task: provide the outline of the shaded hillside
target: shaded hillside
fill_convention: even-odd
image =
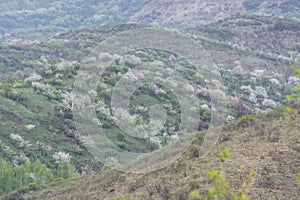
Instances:
[[[210,154],[204,158],[197,158],[197,153],[202,140],[203,133],[199,132],[197,138],[186,154],[175,163],[164,169],[148,174],[135,175],[133,174],[126,174],[115,171],[105,171],[62,183],[55,184],[40,190],[24,194],[25,199],[102,199],[111,199],[124,196],[140,199],[187,199],[188,193],[195,189],[199,189],[201,193],[205,194],[208,189],[212,184],[211,180],[205,175],[208,170],[219,170],[222,168],[225,172],[233,191],[237,190],[247,178],[251,170],[255,170],[257,174],[254,183],[250,185],[248,194],[253,199],[286,199],[297,200],[300,194],[299,185],[296,184],[296,176],[300,169],[300,153],[299,149],[300,145],[299,128],[300,121],[299,112],[291,115],[283,115],[281,110],[257,117],[254,120],[248,117],[226,125],[218,143]],[[217,158],[218,153],[224,148],[232,151],[232,157],[224,163]]]
[[[292,61],[300,50],[300,24],[298,21],[280,18],[266,17],[256,15],[244,16],[237,16],[225,19],[218,22],[196,28],[191,28],[190,31],[193,34],[206,37],[210,39],[245,51],[249,51],[258,54],[269,56],[270,59],[279,60]]]
[[[240,13],[249,14],[255,14],[279,16],[285,16],[294,17],[299,19],[298,13],[300,5],[297,0],[287,0],[289,1],[281,0],[274,1],[266,0],[225,0],[219,1],[215,0],[203,1],[199,1],[163,0],[158,1],[153,1],[145,6],[143,9],[134,14],[130,19],[141,20],[145,20],[150,22],[154,21],[162,25],[168,25],[197,26],[220,20]]]
[[[115,25],[115,24],[132,22],[141,23],[157,23],[163,26],[179,27],[196,26],[213,22],[241,13],[248,14],[256,14],[278,16],[285,16],[291,18],[300,19],[299,12],[299,1],[295,0],[279,0],[275,1],[265,0],[257,0],[253,1],[245,0],[236,0],[232,1],[226,0],[218,1],[214,0],[196,1],[188,0],[184,1],[180,0],[119,0],[108,1],[90,0],[85,1],[81,0],[68,0],[58,1],[50,0],[46,1],[36,0],[32,1],[24,0],[16,1],[2,1],[0,11],[0,39],[18,38],[25,39],[29,39],[44,38],[71,28],[90,27],[96,27],[104,24]]]

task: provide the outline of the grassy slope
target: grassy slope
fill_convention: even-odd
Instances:
[[[23,153],[31,160],[38,159],[49,166],[54,168],[55,164],[51,154],[60,151],[67,151],[74,155],[74,163],[80,164],[90,162],[92,158],[86,150],[78,150],[78,145],[74,138],[68,137],[63,133],[62,124],[62,118],[57,116],[55,112],[54,107],[60,103],[53,100],[49,101],[45,96],[39,95],[31,89],[23,88],[14,90],[25,100],[22,103],[0,96],[0,114],[1,120],[0,125],[1,135],[0,133],[1,147],[0,156],[9,159],[16,158],[15,156]],[[29,144],[22,147],[16,142],[10,139],[10,134],[18,134],[24,138]],[[37,127],[29,131],[24,127],[29,124],[33,124]],[[47,146],[48,144],[53,149],[47,152],[42,151],[43,146]]]
[[[300,192],[295,180],[296,174],[300,169],[300,137],[299,132],[300,116],[300,111],[298,108],[298,113],[287,116],[282,116],[280,111],[272,112],[262,116],[258,116],[254,122],[245,123],[238,128],[238,121],[226,125],[218,143],[210,154],[206,157],[202,159],[193,156],[193,151],[199,147],[200,139],[195,140],[194,144],[186,154],[175,163],[164,169],[147,174],[133,175],[135,174],[126,174],[115,171],[107,171],[83,177],[63,183],[55,184],[41,190],[29,193],[25,195],[26,199],[109,199],[126,194],[142,199],[187,199],[187,194],[195,187],[200,189],[200,191],[205,191],[211,183],[206,176],[206,170],[217,170],[223,166],[226,176],[235,190],[241,187],[243,181],[245,181],[251,170],[255,170],[257,174],[255,181],[250,187],[249,194],[252,199],[298,199]],[[229,149],[232,153],[232,157],[223,164],[217,157],[218,152],[225,148]]]

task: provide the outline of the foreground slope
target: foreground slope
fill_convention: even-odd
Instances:
[[[202,139],[201,132],[187,153],[175,163],[164,169],[147,174],[126,174],[115,171],[103,171],[97,174],[93,174],[63,183],[58,183],[37,191],[33,191],[24,195],[25,199],[112,199],[116,197],[121,197],[127,194],[138,199],[187,199],[188,193],[197,187],[201,193],[205,193],[212,183],[206,176],[207,170],[218,170],[222,168],[226,174],[226,178],[229,180],[233,190],[237,190],[247,178],[251,170],[255,170],[257,174],[253,184],[251,184],[248,192],[251,199],[285,199],[296,200],[300,195],[299,185],[296,184],[296,176],[300,169],[300,136],[299,132],[300,116],[300,111],[298,108],[298,112],[290,115],[283,115],[281,110],[258,116],[254,120],[250,117],[245,117],[235,122],[226,125],[218,143],[210,154],[204,158],[197,157],[197,153]],[[232,157],[224,163],[217,158],[218,152],[225,148],[232,152]]]

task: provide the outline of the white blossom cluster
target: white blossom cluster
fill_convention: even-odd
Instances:
[[[114,119],[116,122],[121,121],[125,121],[131,124],[135,123],[136,119],[134,116],[135,115],[130,115],[130,113],[126,110],[122,108],[117,108],[114,112],[115,114]]]
[[[179,136],[177,135],[171,135],[170,138],[172,141],[178,140],[179,138]]]
[[[87,165],[85,165],[85,166],[81,168],[81,175],[85,175],[89,173],[93,173],[94,172],[91,166]]]
[[[127,73],[123,75],[123,78],[130,81],[134,81],[143,80],[144,78],[144,74],[142,72],[138,72],[132,73],[134,72],[131,71],[127,72]]]
[[[48,84],[44,84],[39,82],[32,82],[31,85],[33,88],[44,91],[47,91],[52,89],[52,86]]]
[[[253,103],[257,106],[259,106],[259,103],[257,97],[259,97],[263,98],[263,102],[262,100],[261,104],[264,107],[271,108],[275,108],[277,107],[277,103],[273,100],[272,99],[268,99],[268,95],[266,90],[264,87],[260,86],[255,87],[255,89],[254,89],[249,85],[247,86],[242,86],[240,89],[244,91],[246,91],[250,93],[249,96],[249,101]],[[274,84],[278,82],[276,81],[280,82],[276,79],[274,79]],[[279,95],[281,94],[277,94],[275,95]],[[272,80],[271,78],[270,80]]]
[[[167,92],[164,90],[160,88],[158,88],[158,86],[154,83],[150,83],[150,88],[154,93],[158,95],[162,94],[166,94]]]
[[[157,137],[150,137],[150,142],[160,147],[161,147],[161,142],[159,138]]]
[[[292,76],[288,78],[288,84],[296,86],[300,84],[300,78],[298,77]]]
[[[69,100],[72,100],[74,102],[78,109],[82,108],[83,109],[87,107],[88,106],[90,106],[91,102],[91,100],[90,95],[86,94],[82,94],[84,95],[75,95],[71,97],[73,98]]]
[[[22,152],[19,154],[14,155],[13,160],[13,162],[14,166],[18,166],[22,160],[23,162],[24,160],[29,161],[29,159],[26,155],[26,154]]]
[[[32,74],[32,75],[26,78],[25,79],[24,81],[25,83],[37,81],[42,79],[42,76],[35,73]]]
[[[236,75],[243,75],[244,73],[244,68],[243,70],[242,66],[238,65],[236,66],[232,69],[232,72]]]
[[[265,70],[254,70],[254,71],[250,73],[251,75],[257,78],[263,76],[265,72]]]
[[[95,142],[92,136],[90,135],[85,135],[87,136],[83,135],[80,135],[80,140],[83,144],[84,146],[89,147],[93,147],[95,146]]]
[[[30,131],[33,130],[36,126],[32,124],[29,124],[24,127],[28,130],[26,131]]]
[[[127,55],[123,56],[123,62],[127,62],[135,64],[140,64],[141,63],[141,59],[138,57],[134,55]]]
[[[102,54],[101,52],[98,56],[98,60],[102,62],[108,62],[112,61],[113,57],[110,53],[104,52]]]
[[[61,152],[57,152],[52,155],[52,156],[56,161],[56,163],[64,163],[62,162],[66,163],[70,161],[71,157],[69,153],[67,153],[60,151]]]
[[[209,110],[210,109],[208,105],[206,104],[204,104],[200,106],[202,108],[200,109]]]
[[[277,103],[273,100],[269,99],[264,99],[264,102],[263,100],[262,104],[264,107],[275,108],[277,107]]]
[[[271,84],[276,85],[280,85],[280,81],[274,78],[272,78],[269,80]]]
[[[239,88],[243,91],[246,91],[251,92],[252,90],[252,89],[251,85],[247,85],[249,86],[242,86]]]
[[[63,106],[67,109],[72,109],[72,104],[73,100],[75,97],[76,96],[72,93],[66,91],[62,91],[60,94],[63,100],[62,101]]]
[[[103,100],[99,100],[96,104],[96,110],[107,117],[110,118],[111,114],[111,112],[109,106],[107,106]]]
[[[261,96],[265,98],[267,98],[268,97],[266,88],[265,88],[261,86],[259,86],[255,87],[255,91],[254,89],[253,91],[256,96]]]
[[[23,137],[18,134],[10,134],[10,138],[15,141],[18,142],[19,142],[19,146],[21,147],[28,146],[30,145],[28,141],[26,141]]]
[[[147,107],[141,106],[140,105],[136,107],[136,112],[147,113],[149,110]]]
[[[114,167],[119,165],[120,163],[117,157],[111,156],[106,158],[106,163],[110,166]]]
[[[74,60],[74,62],[64,61],[56,65],[57,69],[58,70],[63,71],[73,67],[76,63]]]
[[[44,150],[48,152],[52,150],[52,147],[49,145],[43,145],[40,147]]]
[[[235,120],[235,117],[231,116],[232,115],[228,115],[226,118],[226,121],[229,122]]]
[[[226,96],[225,92],[221,90],[217,89],[211,89],[213,90],[209,90],[211,96],[215,96],[219,98],[225,98]]]

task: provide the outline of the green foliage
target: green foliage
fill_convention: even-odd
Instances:
[[[300,85],[296,86],[294,89],[294,93],[290,95],[287,95],[284,101],[287,103],[292,104],[292,105],[299,104],[300,102]],[[299,77],[300,77],[300,69],[296,69],[294,72],[295,75]]]
[[[285,106],[287,107],[284,107],[283,111],[283,115],[286,115],[284,116],[289,115],[294,113],[297,111],[295,109],[289,106]]]
[[[250,199],[247,194],[249,188],[251,183],[253,182],[256,175],[256,171],[251,171],[251,172],[246,181],[243,183],[241,188],[236,192],[232,192],[229,182],[226,178],[225,176],[225,172],[222,170],[219,171],[215,170],[210,170],[212,171],[207,171],[207,175],[208,177],[213,183],[210,187],[207,192],[204,196],[200,194],[198,189],[193,188],[192,187],[193,191],[189,193],[188,198],[190,200],[206,199],[217,200],[250,200]],[[231,153],[229,150],[225,149],[218,154],[218,158],[222,160],[223,162],[231,157]]]
[[[76,178],[80,176],[79,175],[76,171],[74,166],[69,163],[61,163],[59,166],[58,170],[57,171],[57,176],[64,179]]]
[[[197,189],[199,187],[199,183],[194,179],[193,179],[189,181],[189,187],[193,190]]]
[[[195,190],[194,190],[188,194],[188,200],[199,200],[203,199],[203,194],[202,196],[196,188]]]
[[[209,189],[207,193],[207,197],[210,199],[226,199],[228,195],[229,184],[227,180],[226,181],[224,172],[212,171],[208,171],[207,174],[208,178],[212,180],[213,180],[214,184]]]
[[[218,155],[218,158],[222,160],[223,161],[227,160],[227,159],[231,158],[231,152],[227,149],[222,150]]]
[[[4,83],[2,84],[1,85],[1,90],[2,88],[5,92],[6,97],[7,96],[12,93],[13,89],[13,85],[8,83]]]
[[[208,189],[207,195],[208,199],[212,199],[225,200],[229,199],[232,200],[250,200],[249,196],[247,195],[248,189],[251,183],[253,182],[256,175],[256,172],[252,171],[249,176],[247,180],[243,184],[241,188],[236,192],[230,192],[230,187],[229,183],[226,179],[225,177],[225,173],[222,171],[208,171],[207,174],[209,178],[213,181],[213,185]]]
[[[31,164],[27,162],[18,166],[14,167],[11,163],[5,161],[4,159],[0,158],[0,189],[1,193],[8,193],[12,191],[27,185],[29,185],[29,189],[33,187],[29,183],[39,184],[37,185],[48,183],[53,181],[54,176],[50,169],[48,169],[45,165],[40,163],[40,161],[36,161],[35,163]]]
[[[299,172],[296,177],[296,181],[298,185],[299,184],[300,186],[300,172]]]
[[[256,172],[255,171],[251,171],[250,175],[249,175],[247,180],[243,183],[242,188],[239,189],[237,193],[232,192],[230,196],[230,200],[250,200],[250,198],[247,194],[250,184],[253,183],[256,176]]]
[[[248,126],[255,121],[255,116],[251,115],[246,115],[242,116],[238,121],[237,124],[237,128],[242,127]]]
[[[78,173],[75,172],[74,166],[68,163],[65,163],[60,166],[57,171],[57,176],[44,164],[43,164],[38,160],[33,163],[30,163],[27,161],[23,164],[14,167],[11,163],[1,158],[0,159],[0,193],[5,194],[18,189],[19,192],[27,192],[31,190],[36,190],[39,186],[50,183],[59,178],[67,179],[71,178],[78,177]]]

